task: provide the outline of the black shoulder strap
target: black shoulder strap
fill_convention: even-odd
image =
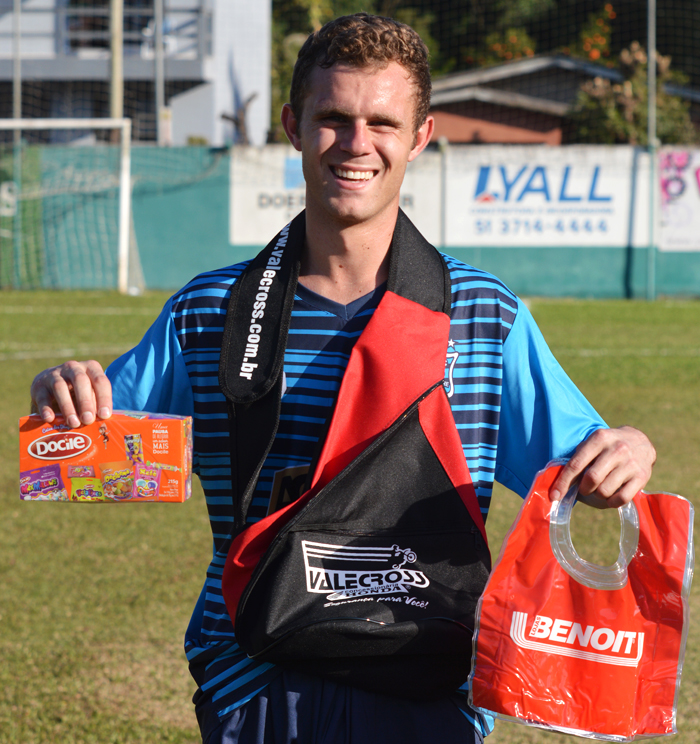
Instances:
[[[422,305],[431,310],[451,315],[451,285],[449,271],[440,253],[423,237],[403,211],[400,209],[391,245],[387,290]]]
[[[300,257],[305,237],[305,216],[302,212],[278,234],[248,266],[234,284],[229,301],[223,335],[219,369],[219,385],[228,402],[232,485],[234,502],[234,535],[242,530],[258,477],[277,430],[283,382],[282,369],[292,308],[299,272]]]
[[[272,445],[278,427],[283,383],[283,362],[305,236],[305,216],[302,212],[274,238],[249,265],[234,284],[229,302],[223,336],[219,370],[219,384],[228,402],[233,495],[235,507],[233,536],[242,530],[260,471]],[[435,311],[450,314],[451,294],[449,271],[437,250],[425,240],[404,213],[400,210],[391,244],[387,290]]]

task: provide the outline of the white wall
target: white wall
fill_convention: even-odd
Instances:
[[[253,91],[258,95],[248,108],[247,124],[251,144],[258,146],[264,145],[269,128],[270,88],[271,0],[212,0],[214,13],[213,26],[213,57],[207,61],[205,77],[214,83],[214,138],[211,144],[218,146],[233,143],[234,133],[233,125],[221,119],[221,113],[233,115],[239,106]]]
[[[187,144],[188,137],[204,137],[209,144],[213,143],[216,137],[214,116],[215,108],[214,92],[215,88],[214,83],[205,83],[171,98],[169,102],[172,114],[172,145],[177,146],[183,146]]]

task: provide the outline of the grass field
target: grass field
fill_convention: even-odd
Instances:
[[[210,553],[206,512],[198,486],[188,504],[124,506],[21,503],[17,483],[17,418],[29,412],[28,386],[36,371],[65,359],[94,357],[105,364],[135,343],[162,306],[165,294],[129,298],[107,293],[1,293],[0,298],[0,373],[5,395],[0,410],[0,744],[74,744],[197,743],[197,728],[189,699],[194,691],[182,655],[182,639],[190,613],[199,592]],[[532,309],[552,349],[577,384],[612,426],[630,423],[648,432],[660,456],[650,487],[686,495],[696,504],[700,491],[700,302],[661,301],[651,304],[623,302],[532,301]],[[700,587],[692,592],[691,624],[678,712],[679,744],[700,741]],[[605,564],[615,559],[619,524],[615,513],[587,510],[574,521],[574,541],[582,556]],[[488,525],[492,549],[495,554],[519,507],[519,498],[498,488]],[[499,724],[489,744],[573,743],[574,738],[537,731],[513,724]]]

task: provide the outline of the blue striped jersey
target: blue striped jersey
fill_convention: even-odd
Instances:
[[[111,365],[107,372],[113,384],[115,407],[194,415],[194,467],[205,492],[214,545],[205,584],[186,634],[185,649],[198,689],[194,699],[203,732],[211,731],[221,720],[260,691],[279,671],[274,665],[253,661],[240,649],[222,596],[221,583],[233,519],[226,402],[218,386],[219,354],[230,288],[248,262],[200,275],[173,297],[139,345]],[[594,430],[604,424],[554,360],[526,307],[495,277],[446,256],[452,284],[452,314],[444,383],[484,518],[488,514],[494,477],[523,496],[537,471],[552,458],[565,455]],[[383,287],[345,307],[298,286],[284,360],[285,390],[282,400],[279,428],[259,478],[247,520],[257,521],[300,495],[310,463],[315,454],[351,352],[383,294]],[[480,717],[474,717],[474,726],[486,727]],[[416,364],[420,364],[420,349],[415,350]],[[465,701],[464,715],[471,715]]]

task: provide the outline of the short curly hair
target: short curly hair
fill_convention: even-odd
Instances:
[[[358,67],[378,66],[383,68],[391,62],[398,62],[408,71],[416,87],[416,108],[414,126],[416,132],[424,122],[429,112],[431,93],[431,81],[428,49],[420,37],[410,26],[389,18],[362,13],[344,16],[329,22],[308,37],[300,50],[294,67],[290,93],[290,104],[296,118],[301,121],[304,101],[308,93],[308,80],[314,67],[329,68],[338,62]]]

